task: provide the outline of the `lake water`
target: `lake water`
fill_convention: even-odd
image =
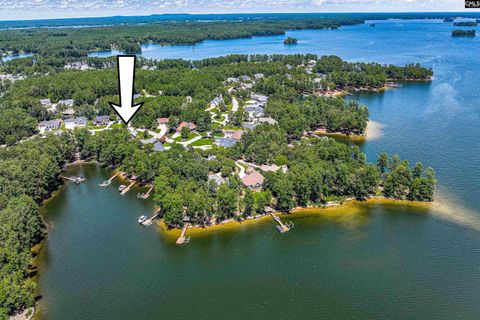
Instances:
[[[144,56],[159,58],[173,57],[195,59],[232,53],[300,53],[335,54],[349,60],[401,64],[417,62],[433,67],[436,78],[430,83],[404,83],[403,87],[378,94],[359,94],[352,97],[368,105],[373,120],[383,125],[380,137],[360,144],[372,162],[383,151],[434,167],[438,176],[437,201],[429,208],[383,204],[355,204],[332,210],[291,215],[296,227],[290,232],[280,236],[270,218],[247,226],[193,235],[189,246],[177,247],[166,233],[154,227],[140,227],[136,222],[139,215],[153,212],[152,202],[136,199],[136,189],[123,197],[117,193],[117,183],[104,190],[97,185],[111,173],[94,165],[70,168],[72,174],[84,174],[88,180],[83,185],[67,185],[41,209],[52,226],[45,247],[41,252],[39,286],[42,297],[40,319],[294,319],[311,318],[334,319],[477,319],[480,312],[480,79],[480,38],[451,38],[452,24],[432,21],[382,21],[371,27],[367,25],[345,27],[338,30],[294,31],[282,36],[207,42],[194,46],[156,47],[144,51]],[[297,46],[283,46],[282,41],[287,35],[299,38]]]

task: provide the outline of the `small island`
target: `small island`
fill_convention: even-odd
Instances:
[[[289,37],[285,39],[284,42],[285,45],[292,45],[297,44],[298,40],[297,39],[292,37]]]
[[[454,25],[454,26],[461,27],[476,27],[478,25],[477,21],[463,21],[459,22],[455,22]]]
[[[472,37],[476,36],[476,30],[453,30],[452,32],[452,36],[457,37]]]

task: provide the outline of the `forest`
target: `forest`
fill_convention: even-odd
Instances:
[[[317,59],[316,55],[308,55],[235,55],[217,58],[211,58],[193,62],[182,60],[168,60],[164,61],[140,60],[139,65],[154,65],[158,70],[138,70],[136,74],[136,92],[148,93],[149,97],[144,96],[140,99],[146,103],[132,122],[136,127],[155,128],[157,117],[174,117],[179,121],[190,121],[196,123],[202,131],[210,129],[211,121],[209,114],[204,110],[209,101],[220,94],[228,98],[230,94],[224,84],[225,79],[245,75],[252,77],[257,73],[262,73],[265,77],[255,83],[253,90],[271,97],[271,103],[267,105],[266,112],[278,121],[288,134],[297,136],[305,130],[310,131],[321,126],[333,131],[355,134],[362,134],[365,129],[368,118],[368,110],[364,107],[338,99],[326,99],[314,95],[319,88],[313,80],[316,75],[306,73],[302,65],[308,61]],[[13,144],[34,134],[38,122],[55,118],[60,115],[49,112],[40,105],[40,99],[48,98],[54,103],[64,99],[74,99],[76,115],[92,119],[95,115],[114,114],[107,101],[116,101],[118,92],[116,70],[112,67],[100,70],[55,72],[46,76],[33,76],[6,86],[4,95],[0,99],[0,144]],[[432,75],[432,70],[417,65],[397,66],[347,62],[336,56],[320,57],[314,68],[326,76],[321,85],[325,88],[343,88],[351,86],[383,86],[386,80],[424,79]],[[241,97],[250,93],[239,88],[237,95]],[[192,98],[191,104],[184,101],[187,96]],[[108,64],[112,59],[101,59]]]
[[[341,26],[362,23],[362,19],[343,17],[328,18],[282,19],[235,21],[213,21],[209,22],[193,21],[173,22],[173,21],[145,24],[137,24],[80,28],[56,28],[52,29],[44,28],[22,29],[5,30],[0,32],[0,52],[4,54],[24,52],[33,53],[44,59],[48,59],[52,65],[57,62],[86,57],[89,52],[100,50],[109,50],[114,48],[126,53],[137,53],[141,51],[140,44],[155,43],[163,45],[186,44],[194,44],[206,40],[218,40],[284,34],[288,30],[337,28]]]
[[[46,226],[38,210],[39,204],[53,192],[60,184],[59,175],[65,163],[73,159],[75,150],[75,141],[71,135],[56,136],[50,135],[45,139],[38,138],[9,148],[0,148],[0,224],[3,228],[0,228],[0,319],[7,319],[7,315],[34,305],[34,299],[35,281],[29,277],[35,274],[35,270],[32,266],[35,253],[30,249],[42,240],[46,233]]]

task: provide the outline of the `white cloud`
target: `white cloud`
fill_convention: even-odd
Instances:
[[[65,17],[124,15],[164,13],[212,13],[265,12],[368,12],[381,11],[385,12],[392,11],[464,11],[464,0],[334,0],[155,0],[151,1],[147,0],[0,0],[0,19],[19,19]]]

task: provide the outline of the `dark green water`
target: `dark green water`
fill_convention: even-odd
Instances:
[[[44,216],[53,226],[40,257],[41,319],[381,319],[478,319],[480,312],[480,169],[480,87],[480,39],[453,39],[448,36],[450,25],[414,21],[409,23],[393,22],[378,23],[374,30],[367,26],[348,27],[335,31],[298,31],[299,50],[307,50],[308,43],[312,52],[338,54],[348,59],[400,63],[419,61],[433,67],[436,79],[431,83],[412,83],[383,94],[355,96],[370,107],[371,118],[385,125],[379,138],[362,144],[362,148],[373,161],[380,151],[395,152],[412,161],[417,159],[436,168],[439,181],[437,196],[440,202],[430,209],[383,204],[346,207],[339,210],[343,215],[294,215],[295,229],[281,236],[269,219],[243,228],[194,236],[189,246],[179,247],[155,227],[144,228],[137,224],[137,216],[154,211],[149,201],[136,199],[136,189],[123,197],[117,193],[117,183],[104,190],[97,185],[111,173],[92,165],[70,168],[72,174],[83,174],[89,180],[83,185],[67,185],[43,207]],[[241,40],[229,41],[232,51],[253,50]],[[276,37],[253,38],[261,49]]]

